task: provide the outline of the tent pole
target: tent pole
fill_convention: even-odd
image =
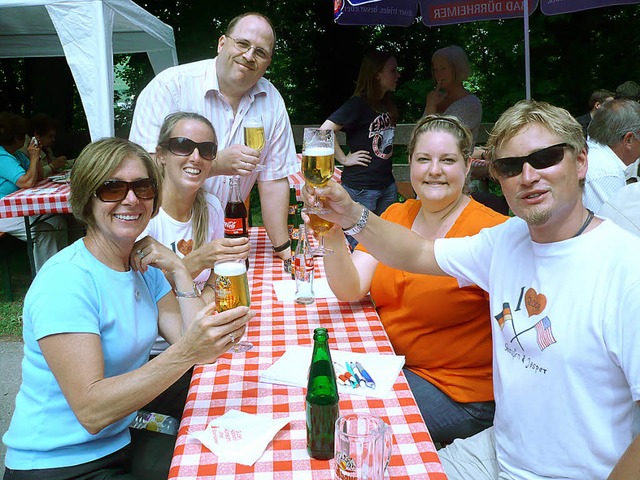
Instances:
[[[526,96],[526,100],[531,100],[531,86],[530,63],[530,56],[529,33],[529,0],[524,0],[524,39],[525,61],[525,66]]]

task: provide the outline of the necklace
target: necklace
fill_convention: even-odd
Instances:
[[[440,220],[442,222],[455,210],[462,200],[464,196],[465,195],[460,195],[459,199],[457,201],[453,206]]]
[[[420,220],[424,225],[425,231],[421,233],[423,236],[426,235],[425,238],[432,238],[430,239],[441,238],[437,235],[442,229],[445,225],[445,221],[457,208],[462,201],[466,195],[461,195],[456,202],[439,220],[439,224],[436,229],[434,233],[426,233],[431,231],[434,229],[429,227],[426,223],[424,216],[420,216],[421,220]]]
[[[588,214],[586,219],[580,228],[572,238],[574,238],[582,234],[589,225],[594,217],[594,212],[588,209],[587,210]]]

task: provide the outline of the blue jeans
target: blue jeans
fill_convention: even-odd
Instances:
[[[353,200],[360,203],[372,212],[379,216],[392,204],[398,202],[398,190],[395,182],[392,183],[383,189],[353,189],[343,185],[344,188]],[[347,235],[347,239],[353,251],[358,242],[352,237]]]
[[[482,402],[460,403],[453,400],[435,386],[416,374],[405,368],[403,370],[427,427],[434,442],[447,444],[458,438],[465,438],[473,435],[493,425],[495,405],[493,401]]]

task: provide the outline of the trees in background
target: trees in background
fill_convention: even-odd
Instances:
[[[503,110],[525,96],[523,20],[490,21],[430,28],[420,23],[407,27],[361,27],[336,25],[333,21],[331,0],[242,0],[238,1],[182,0],[135,0],[143,7],[174,28],[179,61],[183,63],[215,56],[218,39],[233,16],[246,11],[260,11],[271,18],[277,31],[277,49],[267,76],[278,88],[285,98],[293,124],[320,123],[353,92],[360,61],[367,48],[382,48],[395,52],[403,73],[396,94],[400,104],[403,122],[412,123],[422,114],[426,92],[431,89],[430,60],[433,51],[446,45],[458,44],[466,50],[473,65],[469,86],[481,98],[484,108],[484,121],[495,121]],[[537,10],[530,18],[532,98],[558,104],[576,115],[586,112],[588,98],[593,90],[601,88],[613,89],[622,82],[632,79],[640,84],[640,63],[636,61],[640,36],[640,6],[632,5],[598,9],[547,18]],[[53,82],[51,75],[37,75],[40,59],[0,60],[0,110],[9,109],[28,115],[38,111],[46,111],[58,116],[62,107],[49,95],[42,95],[43,86],[71,84],[73,78],[60,67],[59,78]],[[154,75],[144,54],[118,59],[122,65],[119,71],[129,86],[133,98]],[[65,112],[63,124],[68,128],[81,129],[84,121],[77,95],[71,100],[67,89],[61,98],[74,102],[72,123]],[[128,132],[132,106],[120,101],[116,111],[117,131],[123,136]]]

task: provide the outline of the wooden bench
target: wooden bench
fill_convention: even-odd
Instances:
[[[415,193],[410,183],[410,174],[409,170],[408,159],[404,158],[402,163],[393,163],[393,173],[398,188],[398,192],[405,198],[415,198]],[[415,126],[415,122],[410,124],[397,124],[394,137],[394,146],[407,146]],[[304,128],[318,128],[320,125],[292,125],[293,134],[296,147],[300,150],[303,142],[303,136]],[[488,139],[489,133],[493,127],[494,123],[481,123],[478,135],[477,144],[484,145]],[[338,143],[342,146],[346,146],[346,135],[342,132],[337,132]]]

